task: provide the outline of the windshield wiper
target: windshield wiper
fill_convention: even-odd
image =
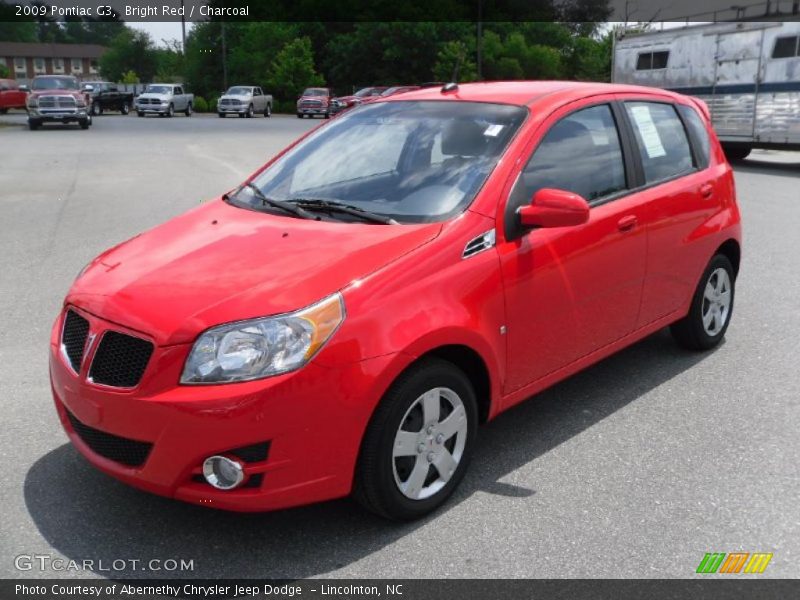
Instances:
[[[377,223],[394,225],[399,224],[396,220],[381,214],[371,212],[356,206],[341,203],[323,199],[301,198],[286,200],[293,205],[311,210],[317,210],[327,212],[337,212],[358,217],[364,220]]]
[[[320,220],[320,217],[314,215],[304,209],[296,204],[270,198],[263,194],[261,190],[251,182],[247,182],[241,187],[246,187],[250,189],[257,198],[261,200],[263,206],[268,206],[281,209],[301,218],[313,220]]]

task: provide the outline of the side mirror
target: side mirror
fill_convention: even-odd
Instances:
[[[520,207],[517,211],[518,217],[521,225],[526,228],[537,227],[547,228],[577,226],[586,223],[589,218],[589,206],[586,200],[579,195],[568,191],[550,188],[542,188],[533,195],[532,204]]]
[[[19,85],[18,90],[24,92],[30,92],[30,89],[28,85],[22,84],[24,85]]]
[[[84,85],[83,87],[83,91],[88,92],[90,93],[94,91],[94,87],[90,85]]]

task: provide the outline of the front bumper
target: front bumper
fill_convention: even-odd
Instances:
[[[90,119],[86,108],[81,108],[74,110],[65,110],[51,109],[39,110],[38,108],[28,107],[28,119],[42,122],[57,122],[64,123],[84,121]]]
[[[169,105],[155,105],[149,104],[147,105],[136,105],[136,111],[146,113],[151,113],[166,114],[169,109]]]
[[[227,106],[223,107],[218,107],[217,111],[218,113],[233,114],[246,114],[248,110],[248,106],[238,106],[236,107]]]
[[[329,368],[312,363],[295,372],[257,381],[222,385],[184,386],[177,383],[191,344],[155,348],[140,384],[131,390],[92,384],[86,377],[92,358],[91,342],[79,373],[74,372],[59,349],[63,315],[54,324],[50,350],[50,374],[55,405],[65,431],[76,448],[97,468],[131,485],[150,492],[201,505],[237,511],[265,511],[340,497],[349,494],[361,440],[370,416],[383,392],[378,383],[392,356],[366,360],[343,367]],[[268,455],[245,463],[245,486],[229,491],[217,490],[201,479],[203,459],[247,446],[267,444]],[[106,446],[97,446],[97,435],[102,443],[129,442],[151,445],[142,464],[133,467],[107,457]],[[107,329],[143,336],[72,307],[90,322],[91,331],[99,339]]]
[[[309,114],[313,115],[326,114],[330,114],[330,110],[329,107],[317,107],[311,108],[303,107],[305,108],[297,107],[297,114]]]

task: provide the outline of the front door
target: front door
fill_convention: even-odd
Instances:
[[[617,123],[610,102],[557,113],[546,126],[550,128],[520,172],[505,208],[505,238],[498,245],[506,296],[508,361],[505,393],[513,392],[632,332],[636,326],[646,265],[646,236],[643,228],[644,208],[637,194],[626,194],[633,180],[626,171]],[[584,196],[592,208],[589,221],[581,226],[521,231],[514,217],[516,208],[530,201],[536,191],[544,187],[568,190]]]

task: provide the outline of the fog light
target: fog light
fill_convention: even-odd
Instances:
[[[204,461],[203,466],[203,474],[207,482],[215,488],[223,490],[229,490],[234,488],[241,484],[244,478],[243,468],[241,464],[236,461],[223,456],[211,456]]]

